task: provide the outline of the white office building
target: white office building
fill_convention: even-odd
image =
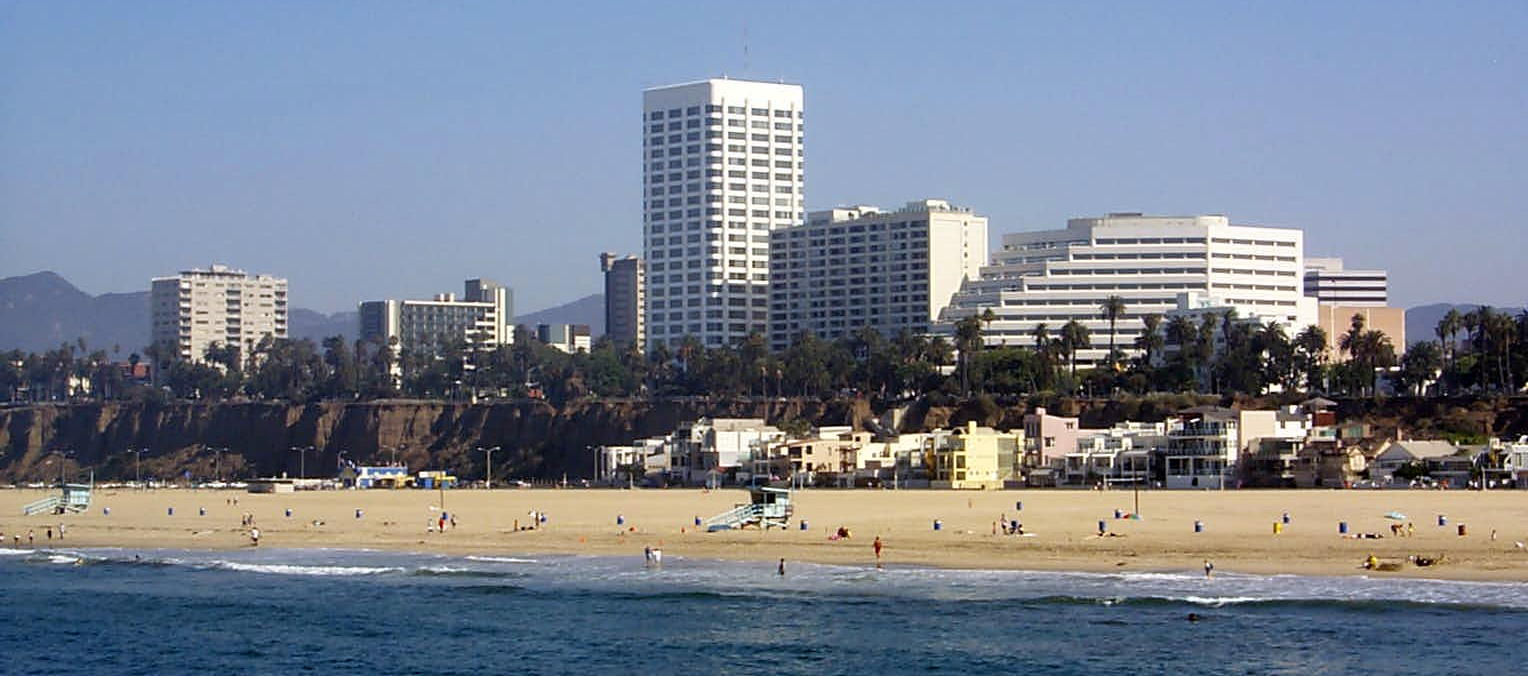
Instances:
[[[512,318],[512,297],[510,289],[488,279],[471,279],[464,282],[464,295],[459,299],[454,293],[438,294],[428,300],[386,300],[362,302],[359,306],[359,335],[361,339],[388,343],[396,339],[399,351],[414,350],[433,353],[456,341],[482,350],[513,343]]]
[[[1234,225],[1223,215],[1170,217],[1118,212],[1101,218],[1070,219],[1065,229],[1007,234],[978,279],[965,284],[943,315],[935,332],[950,334],[956,321],[991,310],[997,318],[983,329],[987,344],[1034,347],[1036,328],[1043,324],[1053,339],[1070,319],[1089,328],[1091,348],[1078,351],[1078,365],[1100,364],[1108,355],[1109,328],[1099,308],[1109,296],[1119,296],[1125,303],[1125,315],[1117,321],[1116,345],[1127,354],[1133,354],[1132,343],[1143,332],[1142,316],[1178,309],[1180,293],[1196,292],[1215,299],[1215,304],[1237,308],[1240,313],[1278,319],[1294,328],[1310,322],[1311,303],[1303,300],[1303,232],[1297,229]]]
[[[151,279],[152,330],[151,335],[158,354],[155,372],[159,373],[173,361],[204,362],[208,346],[218,345],[238,347],[242,358],[246,360],[263,337],[286,338],[288,334],[288,315],[287,280],[267,275],[253,275],[221,265],[213,265],[208,269],[186,269],[175,276]]]
[[[712,347],[737,343],[752,333],[769,334],[770,232],[804,222],[803,90],[799,85],[724,79],[708,80],[645,90],[643,97],[643,209],[646,317],[643,323],[649,346],[665,343],[676,346],[687,334]]]
[[[925,335],[964,282],[976,278],[988,257],[987,219],[966,208],[953,206],[945,200],[927,199],[909,203],[901,209],[885,211],[873,206],[845,207],[811,213],[805,225],[773,231],[770,256],[771,295],[770,340],[773,349],[783,349],[805,330],[823,339],[833,340],[868,326],[890,337],[904,331]]]
[[[1316,299],[1323,304],[1351,307],[1388,307],[1388,272],[1381,269],[1346,269],[1342,258],[1306,258],[1304,277],[1305,294]]]

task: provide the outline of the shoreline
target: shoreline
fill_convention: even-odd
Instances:
[[[150,491],[100,491],[88,514],[20,516],[20,506],[48,493],[24,490],[0,492],[0,528],[10,549],[18,532],[28,549],[108,547],[213,551],[249,549],[243,514],[253,514],[262,532],[261,549],[360,549],[446,555],[577,555],[639,557],[646,546],[661,546],[670,556],[771,565],[777,560],[874,567],[873,539],[883,538],[886,565],[942,569],[1099,573],[1197,573],[1208,558],[1219,573],[1509,582],[1528,582],[1528,552],[1514,545],[1527,539],[1528,504],[1516,493],[1315,491],[1143,492],[1143,520],[1113,519],[1111,510],[1131,506],[1130,493],[1085,491],[798,491],[797,516],[809,520],[808,529],[758,531],[696,532],[692,519],[720,513],[747,496],[743,491],[574,489],[448,491],[444,499],[460,525],[443,533],[426,533],[426,523],[438,519],[437,493],[424,491],[335,491],[273,495],[178,489]],[[1336,532],[1337,519],[1349,520],[1351,532],[1378,532],[1390,523],[1382,515],[1398,509],[1412,515],[1416,536],[1370,540],[1341,539]],[[999,516],[1020,517],[1031,538],[996,534]],[[1401,567],[1394,571],[1365,570],[1360,565],[1369,554]],[[524,531],[531,509],[549,514],[545,529]],[[1440,565],[1420,568],[1405,562],[1408,555],[1444,558]],[[68,529],[65,540],[45,540],[45,529],[61,523]],[[1280,535],[1271,532],[1282,511],[1291,511],[1292,521]],[[1446,528],[1419,522],[1444,511],[1450,516]],[[850,540],[831,540],[828,532],[841,526],[851,529]],[[1096,537],[1098,520],[1119,537]],[[1454,527],[1468,522],[1470,534],[1459,538]],[[1194,520],[1204,521],[1204,532],[1194,533]],[[35,541],[27,547],[26,530],[34,531]],[[931,528],[935,517],[944,523],[942,531]]]

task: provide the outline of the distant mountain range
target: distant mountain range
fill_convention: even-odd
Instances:
[[[604,308],[604,294],[592,294],[568,303],[528,314],[517,316],[514,321],[518,325],[524,325],[532,329],[538,324],[583,324],[589,326],[591,338],[597,338],[605,333]]]
[[[52,271],[44,271],[26,275],[0,278],[0,350],[44,351],[83,337],[89,350],[102,349],[115,358],[126,359],[129,354],[142,351],[150,341],[149,291],[89,295]],[[301,308],[289,310],[289,333],[294,338],[309,338],[316,342],[337,334],[353,341],[357,332],[357,312],[349,311],[328,314]],[[516,324],[560,323],[589,324],[593,336],[603,335],[603,295],[595,294],[565,304],[517,317]]]

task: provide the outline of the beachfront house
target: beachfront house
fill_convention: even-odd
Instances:
[[[1528,489],[1528,436],[1522,436],[1516,443],[1503,443],[1499,451],[1501,466],[1506,479],[1509,484],[1521,489]]]
[[[933,436],[925,433],[911,433],[870,440],[860,445],[854,454],[855,468],[854,486],[891,486],[895,488],[927,488],[931,477],[929,465],[930,455],[927,451],[931,447]]]
[[[1149,482],[1153,466],[1152,453],[1166,446],[1166,423],[1125,422],[1116,423],[1112,428],[1080,430],[1076,440],[1076,449],[1064,455],[1061,480],[1068,485],[1091,485],[1115,483]]]
[[[1032,413],[1027,413],[1024,418],[1022,466],[1028,475],[1030,485],[1057,485],[1059,477],[1064,467],[1066,454],[1075,451],[1081,430],[1078,418],[1052,415],[1043,407],[1036,407]]]
[[[1294,485],[1299,488],[1340,488],[1350,486],[1361,478],[1367,466],[1366,458],[1361,447],[1354,445],[1345,445],[1335,439],[1311,438],[1298,453],[1293,474]]]
[[[1458,450],[1451,442],[1438,440],[1398,440],[1386,443],[1379,448],[1370,466],[1370,479],[1381,484],[1406,484],[1409,480],[1395,476],[1404,468],[1413,467],[1419,474],[1429,474],[1427,467],[1427,460],[1446,458],[1455,454]],[[1449,471],[1449,463],[1439,463],[1439,470]]]
[[[937,435],[933,450],[935,475],[930,487],[956,489],[998,489],[1022,475],[1019,466],[1023,436],[1021,432],[1001,432],[991,428],[979,426],[974,421],[946,435]]]
[[[763,419],[751,418],[702,418],[697,420],[680,424],[673,435],[673,452],[677,470],[683,475],[684,481],[693,485],[719,485],[734,477],[744,465],[751,466],[756,455],[766,453],[771,445],[783,441],[786,436],[777,428],[767,425]]]
[[[1224,488],[1230,482],[1231,472],[1237,460],[1240,446],[1239,419],[1237,412],[1226,408],[1211,406],[1201,406],[1182,411],[1169,421],[1167,447],[1163,454],[1164,484],[1166,488]]]
[[[619,486],[631,485],[664,484],[672,465],[671,451],[672,435],[635,440],[631,445],[611,445],[596,447],[596,481],[603,484]]]

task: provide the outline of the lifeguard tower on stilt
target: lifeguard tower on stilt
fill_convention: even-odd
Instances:
[[[82,513],[88,510],[91,503],[93,488],[93,478],[91,484],[67,483],[62,484],[59,495],[49,496],[26,505],[23,509],[25,515],[29,516],[41,513],[63,514],[68,513]]]
[[[747,528],[751,526],[767,530],[773,527],[786,528],[789,519],[793,514],[793,507],[791,503],[791,490],[782,488],[762,487],[751,487],[750,492],[750,502],[738,505],[731,510],[705,520],[704,525],[707,532]]]

